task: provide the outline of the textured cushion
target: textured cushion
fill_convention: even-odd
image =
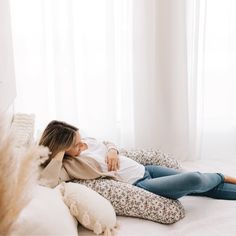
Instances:
[[[100,179],[96,180],[76,180],[75,182],[85,185],[94,190],[110,201],[114,208],[117,215],[126,216],[131,216],[150,220],[161,223],[168,224],[174,223],[184,217],[184,208],[178,200],[173,200],[162,197],[154,194],[145,190],[129,184],[112,180],[106,179]]]
[[[131,149],[127,150],[125,149],[121,149],[120,152],[121,154],[126,156],[136,161],[141,164],[146,165],[158,165],[167,167],[171,168],[180,169],[181,167],[178,161],[175,159],[169,154],[167,154],[158,149]]]
[[[116,232],[116,214],[113,207],[109,201],[93,190],[81,184],[75,183],[63,183],[60,187],[63,197],[64,201],[69,208],[72,215],[76,217],[79,222],[85,227],[91,230],[96,234],[100,234],[105,233],[105,235],[112,235],[114,230]]]
[[[69,209],[65,204],[62,199],[61,194],[58,188],[52,189],[40,186],[37,186],[34,198],[31,201],[22,211],[17,221],[13,231],[12,236],[56,236],[78,236],[77,223],[76,219],[71,215]]]
[[[21,148],[26,147],[30,144],[33,143],[34,128],[35,118],[34,114],[16,113],[13,118],[11,129],[13,130],[15,139],[15,144],[16,148]]]

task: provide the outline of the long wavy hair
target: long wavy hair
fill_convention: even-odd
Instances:
[[[43,167],[47,166],[51,159],[55,157],[60,151],[64,151],[70,147],[75,141],[76,137],[76,133],[78,130],[78,128],[65,122],[61,121],[53,120],[48,124],[43,133],[38,144],[48,147],[50,151],[49,158],[43,163],[40,165]]]

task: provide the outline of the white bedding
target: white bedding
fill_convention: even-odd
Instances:
[[[236,201],[217,200],[204,197],[198,197],[188,196],[180,199],[185,209],[186,214],[185,218],[174,224],[170,225],[165,225],[141,219],[128,217],[118,217],[118,221],[120,222],[120,228],[118,231],[117,236],[187,236],[236,236]],[[235,160],[226,160],[225,162],[217,160],[199,161],[186,161],[181,163],[183,168],[187,170],[196,170],[204,172],[221,172],[229,175],[236,176],[236,157]],[[79,225],[79,236],[95,236],[92,232]],[[65,222],[65,218],[66,214],[62,214],[62,222]],[[51,235],[55,236],[55,231],[52,227],[54,233]],[[10,121],[12,116],[8,116]],[[38,213],[34,216],[38,217]],[[45,205],[45,202],[41,203]],[[54,212],[52,209],[52,215]]]
[[[120,228],[118,231],[117,236],[162,236],[214,236],[236,236],[236,201],[217,200],[204,197],[187,196],[180,199],[185,208],[186,215],[185,218],[172,225],[165,225],[145,220],[128,217],[118,217],[120,224]],[[218,160],[198,161],[188,161],[182,162],[183,168],[189,170],[196,170],[204,172],[221,172],[229,175],[236,176],[236,159],[234,160],[228,160],[224,163]],[[79,236],[94,236],[94,234],[80,226],[79,231]]]

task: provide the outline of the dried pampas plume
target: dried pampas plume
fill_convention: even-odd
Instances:
[[[0,236],[5,236],[10,234],[19,215],[22,210],[29,202],[31,198],[32,189],[36,184],[38,168],[38,162],[41,151],[45,154],[45,148],[39,147],[35,145],[25,148],[20,149],[14,148],[14,133],[5,135],[5,138],[2,130],[0,128],[0,138],[1,136],[0,145]]]

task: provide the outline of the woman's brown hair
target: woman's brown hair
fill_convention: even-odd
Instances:
[[[44,167],[51,161],[51,159],[55,157],[60,151],[64,151],[70,147],[74,142],[75,141],[76,133],[79,130],[76,127],[66,123],[66,122],[54,120],[48,124],[43,133],[39,142],[39,145],[42,145],[48,147],[50,151],[49,159],[41,165]]]

